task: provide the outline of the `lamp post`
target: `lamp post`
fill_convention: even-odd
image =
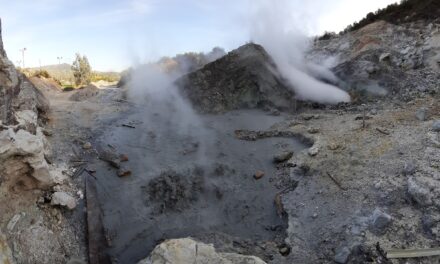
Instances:
[[[20,51],[22,54],[22,60],[23,70],[25,67],[25,61],[24,57],[26,57],[24,55],[26,50],[28,49],[26,48],[22,48],[24,49],[20,49]]]

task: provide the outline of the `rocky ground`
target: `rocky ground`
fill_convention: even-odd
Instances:
[[[148,111],[148,101],[131,100],[129,86],[123,89],[109,87],[100,90],[93,87],[80,91],[62,92],[49,80],[31,80],[39,90],[35,89],[24,76],[17,73],[0,48],[0,81],[5,84],[2,90],[0,136],[0,263],[72,263],[88,261],[84,179],[88,177],[96,182],[103,220],[106,251],[115,263],[267,263],[438,263],[438,256],[409,259],[387,259],[387,251],[394,249],[428,249],[438,246],[440,225],[439,201],[440,191],[440,132],[439,73],[440,31],[437,21],[394,25],[379,21],[359,30],[316,42],[308,57],[312,60],[330,56],[337,58],[332,69],[340,80],[337,84],[352,95],[353,103],[330,106],[308,103],[288,107],[267,92],[272,88],[283,97],[293,94],[280,77],[261,65],[268,57],[258,46],[249,44],[178,80],[189,100],[204,110],[187,134],[180,134],[172,115],[180,117],[178,109],[168,115]],[[230,69],[217,73],[224,63],[239,68],[242,75],[230,75]],[[207,92],[210,100],[204,100],[204,92],[196,95],[194,88]],[[221,85],[228,85],[227,94],[221,94]],[[240,77],[246,76],[254,81],[248,83]],[[261,108],[250,112],[242,107]]]

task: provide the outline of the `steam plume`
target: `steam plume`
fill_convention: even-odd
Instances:
[[[314,64],[305,60],[304,56],[310,45],[310,40],[296,27],[291,22],[296,20],[294,16],[295,9],[289,8],[291,2],[286,0],[276,0],[274,1],[257,1],[257,8],[252,15],[252,21],[251,34],[252,40],[264,47],[274,60],[280,72],[284,78],[288,80],[293,87],[299,99],[331,104],[350,101],[350,96],[344,91],[335,86],[319,81],[316,77],[334,81],[338,78],[329,70],[322,66]]]

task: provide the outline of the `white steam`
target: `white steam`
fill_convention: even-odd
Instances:
[[[207,131],[201,119],[193,109],[190,103],[182,97],[178,89],[174,83],[174,78],[170,75],[166,73],[157,64],[147,64],[136,67],[131,73],[128,85],[128,99],[141,109],[142,113],[142,121],[147,127],[148,131],[153,132],[155,136],[153,140],[155,144],[169,148],[176,152],[180,151],[184,152],[188,151],[193,152],[197,155],[197,161],[202,162],[205,160],[204,155],[206,148],[208,137]],[[176,146],[185,145],[187,149],[180,149],[174,148],[173,142],[179,142]],[[153,157],[154,159],[159,157]]]
[[[300,9],[291,8],[290,2],[286,0],[275,0],[273,1],[257,1],[257,8],[252,16],[251,37],[253,41],[263,46],[266,50],[273,58],[281,74],[293,87],[299,99],[331,104],[350,101],[350,96],[344,91],[335,86],[320,81],[317,79],[325,79],[333,82],[337,82],[337,77],[323,65],[314,64],[305,60],[305,55],[310,45],[310,39],[303,34],[299,28],[300,25],[293,25],[292,22],[298,21],[294,15],[300,16],[301,14],[293,12]]]

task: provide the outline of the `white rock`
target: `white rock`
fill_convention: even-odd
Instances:
[[[218,253],[212,245],[194,241],[190,238],[185,238],[181,239],[176,239],[168,240],[162,243],[155,248],[147,259],[142,260],[137,264],[185,264],[189,263],[210,264],[265,264],[265,262],[254,256],[248,256],[231,253]]]
[[[54,194],[53,192],[51,203],[53,205],[57,205],[64,206],[71,210],[73,209],[77,206],[76,199],[67,193],[65,192],[55,192]]]
[[[315,145],[313,146],[312,147],[308,149],[308,154],[311,156],[316,156],[319,152],[319,147]]]
[[[0,171],[14,171],[14,168],[6,168],[4,167],[7,160],[19,156],[21,157],[20,164],[16,164],[17,167],[23,167],[23,164],[30,167],[32,173],[32,177],[36,179],[41,187],[47,187],[52,186],[55,182],[49,170],[49,167],[44,157],[44,136],[40,128],[37,128],[35,136],[26,130],[21,129],[15,132],[13,128],[9,128],[0,132]]]
[[[17,214],[15,215],[14,215],[8,223],[7,226],[8,231],[11,232],[12,232],[14,228],[20,219],[21,218],[21,214]]]

